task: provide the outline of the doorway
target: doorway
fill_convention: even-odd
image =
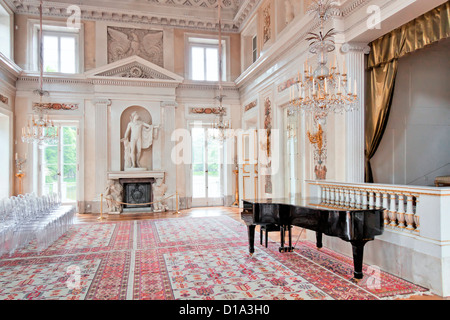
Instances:
[[[79,132],[78,123],[65,123],[55,123],[55,127],[59,130],[58,142],[46,144],[43,148],[38,150],[39,156],[39,167],[40,177],[39,182],[41,195],[56,193],[60,195],[62,204],[73,204],[77,202],[78,196],[79,164],[78,165]]]
[[[223,157],[223,146],[221,141],[212,138],[215,129],[204,127],[194,127],[191,129],[192,145],[192,167],[191,171],[192,183],[192,207],[209,206],[222,206],[224,202],[223,198],[222,181],[223,164],[221,160]]]

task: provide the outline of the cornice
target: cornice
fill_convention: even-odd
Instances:
[[[46,75],[43,79],[44,84],[76,85],[97,85],[112,86],[145,87],[168,88],[172,88],[196,90],[218,90],[218,83],[198,83],[189,81],[189,80],[182,82],[170,80],[146,79],[143,80],[130,78],[108,77],[101,78],[99,77],[91,78],[84,75],[65,75],[60,74],[56,75]],[[39,75],[34,72],[25,72],[17,78],[17,81],[22,82],[34,83],[38,84],[39,80]],[[234,83],[235,82],[225,82],[223,85],[223,91],[238,91]]]
[[[4,55],[4,54],[0,52],[0,71],[7,73],[12,80],[15,81],[20,74],[22,73],[22,69],[16,64],[11,60],[5,56]]]
[[[184,1],[191,3],[191,6],[182,8],[178,4],[178,9],[174,8],[166,12],[154,10],[148,10],[128,9],[123,9],[103,7],[92,5],[81,4],[77,5],[80,8],[82,20],[90,20],[109,21],[150,25],[172,27],[210,31],[216,31],[218,28],[218,24],[215,7],[210,4],[207,7],[203,6],[194,7],[195,2]],[[238,33],[242,23],[257,5],[262,0],[244,0],[237,13],[222,17],[222,30],[231,33]],[[39,1],[27,0],[5,0],[16,14],[39,15]],[[66,18],[70,17],[72,13],[66,11],[70,4],[66,3],[51,1],[44,1],[43,15],[49,17],[55,17]],[[198,13],[201,9],[205,14],[196,16],[186,13],[187,8],[193,12]],[[166,5],[158,5],[161,7],[169,7]],[[210,3],[207,0],[203,3]],[[147,7],[151,8],[152,4]]]

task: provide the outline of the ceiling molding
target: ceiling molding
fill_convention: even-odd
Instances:
[[[80,8],[82,20],[112,21],[116,22],[163,26],[210,31],[218,31],[217,0],[153,0],[149,1],[145,0],[129,1],[82,0],[76,1],[54,0],[43,2],[43,16],[50,17],[69,18],[73,12],[67,10],[69,6],[75,5]],[[238,33],[242,24],[255,7],[259,4],[262,0],[223,0],[222,27],[223,32]],[[39,15],[39,0],[4,0],[16,14]]]

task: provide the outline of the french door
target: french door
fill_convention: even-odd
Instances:
[[[45,145],[41,150],[39,148],[40,194],[58,193],[61,198],[61,202],[68,204],[77,202],[78,170],[79,172],[78,157],[78,140],[79,132],[77,123],[54,123],[59,129],[59,138],[57,142]]]
[[[198,207],[201,206],[219,206],[223,205],[222,176],[222,142],[211,138],[214,129],[201,127],[195,127],[191,129],[192,145],[192,168],[191,172],[192,182],[192,206]]]

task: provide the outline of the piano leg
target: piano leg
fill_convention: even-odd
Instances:
[[[285,252],[285,245],[284,247],[285,241],[285,237],[284,226],[281,225],[280,228],[280,245],[279,252]]]
[[[248,234],[249,246],[249,251],[250,255],[253,255],[254,251],[254,245],[255,227],[257,226],[253,225],[249,225],[247,226],[248,230]]]
[[[291,231],[292,227],[289,225],[285,225],[287,226],[280,226],[280,239],[281,245],[279,249],[279,252],[291,252],[293,251],[292,242],[292,236]],[[285,242],[286,230],[288,231],[288,247],[285,246]]]
[[[318,249],[321,249],[323,247],[322,238],[322,232],[316,232],[316,245]]]
[[[363,268],[363,261],[364,245],[368,242],[365,240],[360,240],[356,241],[351,241],[353,251],[354,269],[354,279],[359,280],[363,278],[362,266]]]

